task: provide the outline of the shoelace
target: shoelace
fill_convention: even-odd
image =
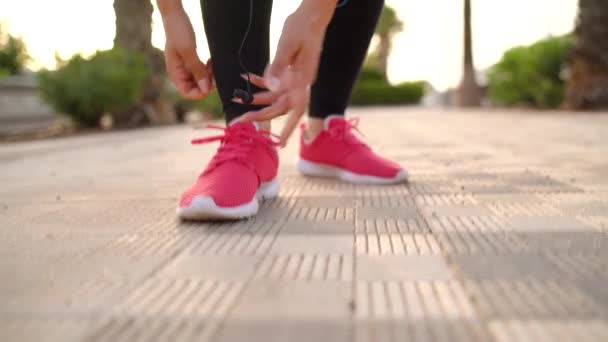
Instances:
[[[355,131],[362,136],[365,135],[358,129],[359,121],[359,117],[354,117],[344,121],[344,125],[337,125],[332,127],[329,131],[332,138],[337,139],[344,141],[348,144],[355,145],[359,145],[367,147],[367,145],[358,138],[352,131]]]
[[[220,145],[214,157],[209,164],[204,173],[208,173],[223,163],[229,161],[238,161],[251,168],[253,168],[250,157],[252,151],[258,143],[269,148],[273,148],[281,143],[272,139],[273,138],[278,139],[278,136],[268,131],[254,131],[232,127],[231,126],[225,127],[214,125],[207,125],[203,128],[221,130],[224,134],[220,135],[194,139],[190,142],[193,144],[205,144],[220,141]]]

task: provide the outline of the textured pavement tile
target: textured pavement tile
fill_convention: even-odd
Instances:
[[[112,280],[58,280],[40,279],[34,287],[5,299],[0,309],[0,316],[5,315],[23,317],[46,317],[51,318],[69,315],[86,316],[101,314],[110,310],[113,302],[122,299],[134,285],[129,283]]]
[[[356,232],[359,233],[395,234],[421,234],[430,233],[431,231],[425,219],[421,217],[413,219],[389,219],[383,218],[367,219],[358,221],[356,225]]]
[[[585,293],[588,297],[592,299],[594,303],[598,306],[598,310],[603,312],[604,316],[608,315],[608,288],[606,285],[607,281],[606,272],[603,277],[579,277],[573,280],[577,285],[579,289]]]
[[[131,342],[192,341],[210,341],[210,338],[217,329],[219,322],[216,320],[203,320],[194,318],[184,319],[175,319],[157,318],[130,316],[112,316],[104,319],[104,323],[99,325],[96,329],[91,329],[90,333],[80,341],[91,342]]]
[[[163,278],[191,278],[215,280],[226,281],[243,281],[249,278],[262,260],[262,256],[212,255],[180,254],[168,264],[158,273],[158,277]]]
[[[596,342],[608,340],[608,325],[605,321],[597,320],[581,321],[564,319],[564,320],[504,320],[490,321],[489,328],[492,333],[493,339],[498,342],[517,341],[567,341]]]
[[[526,251],[541,253],[553,253],[600,254],[608,257],[608,235],[597,232],[577,232],[564,232],[519,232],[514,234],[520,241]]]
[[[329,221],[313,222],[302,220],[291,220],[280,223],[281,228],[280,235],[337,235],[352,236],[355,230],[354,215],[352,215],[353,221]],[[344,210],[344,214],[348,211]],[[354,211],[350,212],[354,214]]]
[[[465,278],[485,280],[502,279],[519,279],[523,278],[540,279],[554,279],[558,278],[563,274],[555,266],[544,257],[540,255],[528,254],[511,254],[507,255],[484,255],[481,257],[477,255],[454,255],[452,259],[462,273]]]
[[[368,208],[401,208],[411,206],[415,206],[415,197],[408,195],[386,195],[373,193],[366,196],[364,195],[356,199],[355,203],[359,209]]]
[[[418,210],[415,206],[407,206],[403,207],[382,207],[378,208],[372,207],[363,207],[357,208],[357,219],[375,219],[379,218],[386,219],[388,218],[393,219],[415,219],[419,218],[420,214]]]
[[[385,255],[381,256],[374,256],[360,255],[357,257],[356,272],[356,276],[358,280],[401,280],[405,281],[424,280],[428,281],[437,280],[449,280],[454,278],[452,273],[441,256],[420,256],[416,255],[400,256]]]
[[[534,319],[576,319],[585,320],[601,317],[602,313],[601,303],[595,300],[575,284],[566,279],[544,280],[494,279],[496,280],[466,280],[464,284],[465,290],[473,304],[479,317],[486,319],[519,319],[523,320]]]
[[[313,281],[321,280],[330,281],[352,281],[353,277],[353,259],[351,253],[343,254],[310,253],[306,254],[269,254],[260,265],[257,270],[254,278],[260,280],[290,280]]]
[[[422,211],[425,215],[433,217],[436,216],[440,217],[445,216],[462,216],[466,217],[471,216],[488,216],[492,214],[490,210],[483,206],[477,205],[427,205],[429,206],[424,206]]]
[[[181,318],[215,318],[219,319],[225,316],[228,310],[244,287],[244,283],[238,282],[226,282],[214,280],[204,280],[189,278],[159,279],[151,278],[130,292],[112,311],[114,315],[125,315],[141,317],[164,317],[168,319]]]
[[[289,281],[263,281],[252,281],[243,294],[241,299],[230,313],[230,319],[239,320],[267,320],[271,319],[282,320],[321,320],[326,321],[348,319],[351,314],[351,284],[344,282],[337,282],[315,281],[311,282]]]
[[[389,254],[396,255],[410,255],[414,254],[421,255],[441,255],[440,247],[434,236],[430,234],[401,234],[391,233],[387,234],[370,232],[366,234],[358,234],[356,238],[356,250],[357,254],[379,255],[385,255]]]
[[[51,342],[77,342],[82,341],[89,329],[94,328],[95,324],[83,318],[0,318],[0,341],[38,342],[40,341]]]
[[[352,235],[330,235],[326,234],[310,235],[288,235],[286,234],[278,236],[270,250],[271,253],[352,253],[354,246],[354,239]]]
[[[356,203],[356,197],[338,196],[307,196],[303,197],[297,197],[295,200],[294,206],[298,207],[315,208],[353,208]]]
[[[412,177],[409,187],[412,194],[420,195],[427,194],[441,194],[448,193],[450,194],[463,192],[460,186],[456,185],[453,181],[447,180],[433,180],[417,181],[415,177]]]
[[[224,227],[216,227],[205,230],[201,229],[197,230],[191,230],[184,236],[180,236],[180,241],[185,241],[190,240],[190,242],[186,247],[182,249],[182,253],[193,255],[261,255],[267,252],[275,239],[282,225],[272,222],[256,221],[246,225],[244,224],[237,229],[233,229],[229,228],[224,230]]]
[[[471,319],[475,316],[474,307],[467,297],[463,287],[458,282],[451,280],[442,280],[438,281],[357,281],[356,286],[355,305],[356,303],[355,320],[374,320],[378,321],[391,320],[405,321],[440,320],[466,320]]]
[[[467,184],[461,186],[460,189],[462,192],[474,194],[514,194],[519,192],[518,189],[513,186],[504,184]]]
[[[464,320],[432,319],[427,319],[423,320],[374,320],[356,321],[354,342],[365,342],[386,341],[390,342],[411,341],[417,342],[436,341],[490,341],[490,336],[481,322]]]
[[[509,234],[506,229],[506,225],[503,219],[493,216],[485,216],[481,217],[442,217],[429,220],[432,231],[444,254],[470,254],[474,255],[483,254],[493,254],[516,253],[523,252],[525,245],[513,234]]]
[[[325,319],[321,320],[309,319],[291,319],[275,318],[266,320],[246,320],[228,319],[224,324],[213,341],[223,342],[261,341],[268,342],[282,342],[286,341],[295,342],[326,341],[347,342],[352,340],[352,329],[351,325],[348,321]]]
[[[534,217],[524,216],[522,217],[513,217],[509,218],[508,223],[513,230],[523,232],[578,232],[593,231],[593,228],[574,218],[565,216],[546,216]]]

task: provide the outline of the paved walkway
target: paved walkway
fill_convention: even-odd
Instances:
[[[281,153],[281,198],[265,203],[258,218],[231,224],[182,224],[174,218],[177,196],[195,178],[216,146],[189,146],[189,138],[207,133],[180,126],[101,134],[0,146],[0,341],[394,341],[608,341],[608,115],[480,112],[464,113],[395,108],[356,110],[367,138],[378,150],[410,167],[413,182],[407,186],[353,186],[326,180],[304,179],[294,172],[295,143]]]

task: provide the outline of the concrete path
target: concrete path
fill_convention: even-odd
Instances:
[[[231,224],[185,224],[177,221],[174,212],[179,193],[195,179],[216,147],[188,145],[190,138],[215,132],[195,131],[186,126],[100,134],[0,146],[0,341],[380,341],[608,341],[608,115],[501,112],[436,112],[420,109],[378,108],[352,111],[361,115],[361,127],[373,147],[409,167],[413,178],[409,186],[352,186],[332,181],[302,178],[294,170],[296,143],[281,152],[281,198],[264,204],[258,218]]]

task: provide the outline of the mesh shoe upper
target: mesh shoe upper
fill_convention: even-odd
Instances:
[[[192,140],[192,144],[201,144],[220,141],[220,146],[212,159],[197,180],[182,196],[179,207],[188,207],[194,198],[201,196],[210,196],[219,207],[234,207],[250,202],[253,198],[261,183],[269,181],[276,177],[278,168],[278,155],[270,133],[265,131],[258,131],[254,124],[249,122],[237,122],[225,128],[214,126],[207,127],[224,130],[224,135]]]
[[[359,139],[353,131],[358,132],[358,118],[346,120],[340,116],[331,116],[326,119],[325,125],[325,129],[320,132],[315,139],[310,142],[306,141],[304,133],[304,126],[302,126],[302,131],[300,155],[302,159],[309,161],[328,165],[341,168],[357,174],[389,178],[395,177],[402,169],[399,165],[378,155],[368,146]]]

